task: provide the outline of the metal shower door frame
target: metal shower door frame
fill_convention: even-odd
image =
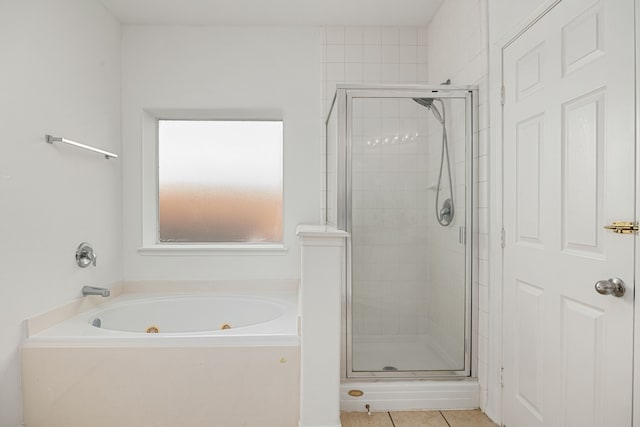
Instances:
[[[473,258],[473,247],[478,245],[474,236],[473,222],[475,183],[474,179],[476,172],[474,153],[478,131],[478,86],[428,85],[338,85],[333,103],[328,115],[337,114],[338,182],[337,195],[338,199],[337,228],[352,233],[352,147],[353,100],[360,98],[422,98],[465,99],[465,162],[466,166],[465,189],[465,269],[465,344],[464,369],[459,371],[444,370],[404,371],[353,371],[353,349],[351,341],[353,336],[352,286],[353,282],[352,261],[352,241],[348,238],[346,252],[347,256],[345,286],[342,293],[342,343],[341,372],[344,379],[372,380],[387,379],[461,379],[477,376],[477,341],[474,337],[477,333],[478,312],[477,307],[477,289],[474,289],[473,272],[478,270]]]

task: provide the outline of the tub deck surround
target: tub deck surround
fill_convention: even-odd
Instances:
[[[168,293],[156,294],[126,293],[102,305],[35,334],[25,341],[21,354],[25,423],[30,427],[121,426],[125,427],[191,425],[204,425],[284,427],[297,425],[299,412],[300,344],[298,328],[297,293],[288,291],[246,295],[206,292],[185,294]],[[160,334],[114,330],[123,327],[119,324],[112,329],[93,327],[91,322],[103,315],[106,327],[111,315],[127,318],[139,308],[153,314],[171,311],[167,319],[158,316]],[[214,318],[212,328],[205,315],[205,325],[190,325],[184,322],[168,327],[172,332],[161,332],[164,320],[202,318],[202,308],[208,304],[224,317],[246,313],[245,319],[237,317],[230,320],[240,326],[222,330],[219,318]],[[178,311],[169,308],[173,302]]]
[[[105,287],[111,290],[111,296],[106,298],[99,296],[82,296],[68,303],[47,311],[33,316],[25,321],[27,337],[33,336],[42,331],[50,327],[80,314],[96,308],[120,295],[123,291],[124,286],[122,282],[118,282]]]

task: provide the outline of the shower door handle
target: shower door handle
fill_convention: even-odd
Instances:
[[[622,297],[625,292],[625,288],[624,283],[621,279],[617,278],[611,278],[607,280],[601,280],[595,283],[595,289],[599,294],[606,295],[612,295],[616,297]]]

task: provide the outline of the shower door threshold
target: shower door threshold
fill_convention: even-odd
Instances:
[[[471,379],[467,378],[456,381],[415,380],[387,381],[342,381],[340,389],[340,407],[342,411],[366,411],[366,404],[373,412],[386,411],[433,410],[452,410],[475,409],[479,407],[480,397],[480,389],[477,379]],[[352,390],[358,390],[362,392],[362,396],[353,396],[348,393]]]

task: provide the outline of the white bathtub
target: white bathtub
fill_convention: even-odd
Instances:
[[[25,345],[46,345],[52,343],[104,346],[120,345],[153,346],[170,344],[223,346],[232,345],[246,346],[265,345],[299,345],[296,296],[292,294],[286,294],[257,296],[203,293],[199,294],[137,294],[120,296],[94,309],[55,325],[29,338]],[[157,327],[160,333],[145,333],[149,327]],[[97,318],[101,327],[93,326]]]
[[[281,427],[296,426],[298,421],[300,345],[295,294],[251,296],[205,293],[196,295],[123,295],[89,311],[44,330],[26,339],[22,349],[22,375],[26,425],[30,427],[84,426],[103,427],[203,425]],[[145,333],[148,327],[157,327],[160,333]],[[100,318],[101,327],[92,326]]]

